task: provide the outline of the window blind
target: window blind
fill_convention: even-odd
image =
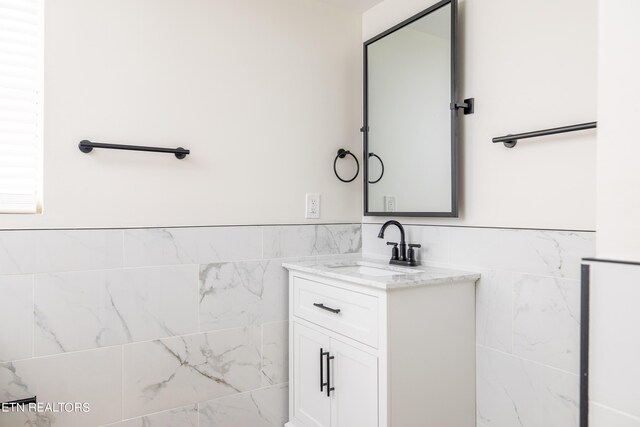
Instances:
[[[0,213],[35,213],[38,205],[40,178],[40,161],[39,144],[41,129],[40,123],[41,95],[42,49],[41,0],[0,0]]]

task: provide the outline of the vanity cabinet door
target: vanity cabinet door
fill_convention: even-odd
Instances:
[[[370,354],[335,339],[331,339],[331,355],[335,357],[331,361],[331,385],[335,388],[331,393],[331,427],[378,427],[378,358]]]
[[[298,420],[306,427],[330,427],[331,400],[327,395],[327,387],[323,386],[321,392],[321,383],[327,382],[327,356],[321,357],[321,351],[330,352],[330,340],[327,335],[294,322],[293,327],[293,392],[294,418]]]

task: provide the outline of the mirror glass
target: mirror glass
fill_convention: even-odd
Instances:
[[[455,18],[452,1],[444,1],[365,43],[365,180],[365,215],[394,216],[457,216],[455,132],[455,114],[449,109],[455,93],[453,53],[455,45]]]

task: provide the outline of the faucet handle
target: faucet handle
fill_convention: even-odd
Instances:
[[[393,246],[391,260],[398,260],[399,258],[399,254],[398,243],[394,242],[387,242],[387,245],[392,246]]]
[[[407,256],[409,263],[410,266],[417,266],[418,264],[416,259],[415,252],[414,248],[421,248],[421,244],[408,244],[408,248],[409,247]]]

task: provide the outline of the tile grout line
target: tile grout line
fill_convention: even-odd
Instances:
[[[592,400],[588,403],[590,403],[605,409],[618,415],[623,416],[632,420],[640,422],[640,417],[638,417],[629,413],[598,402],[596,401],[592,401]]]
[[[515,344],[514,346],[515,338],[515,303],[516,299],[515,292],[514,273],[511,273],[508,275],[509,279],[510,303],[510,315],[509,315],[511,323],[510,328],[510,342],[511,354],[514,354]]]
[[[362,222],[354,221],[337,221],[333,222],[309,222],[297,223],[293,222],[287,223],[258,223],[236,224],[220,224],[198,225],[174,225],[136,226],[89,227],[71,227],[37,228],[0,228],[0,233],[5,232],[33,231],[37,232],[44,231],[98,231],[121,230],[147,230],[170,229],[193,229],[214,228],[218,229],[223,228],[237,228],[262,227],[290,227],[313,226],[357,225],[363,224]],[[581,230],[564,230],[578,232]],[[551,231],[558,231],[556,230],[548,230]]]
[[[151,343],[157,341],[161,341],[207,334],[212,334],[237,330],[241,330],[253,327],[258,327],[262,324],[245,324],[247,325],[234,326],[226,328],[192,332],[183,334],[131,342],[117,343],[105,346],[61,352],[37,356],[11,360],[0,363],[7,363],[20,362],[48,358],[59,357],[66,355],[111,349],[117,347],[134,346],[134,345]],[[287,322],[287,318],[280,320],[271,320],[269,323]]]
[[[127,417],[129,418],[123,416],[121,420],[114,423],[110,423],[106,425],[101,425],[101,427],[105,427],[110,426],[117,423],[128,421],[137,420],[142,418],[156,415],[185,408],[196,407],[198,406],[200,402],[195,402],[188,404],[169,408],[151,412],[136,416],[132,417]],[[232,396],[236,395],[227,395],[219,397],[220,398]]]
[[[490,347],[482,344],[476,343],[476,346],[486,350],[492,351],[496,353],[533,364],[542,367],[546,368],[566,374],[573,376],[578,377],[581,375],[578,373],[574,373],[561,368],[556,367],[549,365],[530,359],[513,354],[505,352],[505,351]]]
[[[124,356],[124,345],[121,345],[121,399],[121,409],[120,420],[124,420],[124,406],[125,402],[124,393],[124,363],[125,365]]]
[[[35,345],[36,325],[35,306],[36,302],[35,297],[36,288],[35,279],[35,275],[31,275],[32,294],[31,313],[32,324],[31,327],[31,357],[29,358],[35,358]]]

